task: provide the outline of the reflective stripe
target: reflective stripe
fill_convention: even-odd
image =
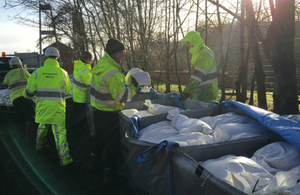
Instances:
[[[34,72],[37,79],[38,74],[38,70],[37,68]]]
[[[109,72],[102,78],[102,83],[101,81],[102,85],[102,86],[106,86],[106,80],[110,77],[118,73],[120,73],[120,71],[118,70],[114,70]]]
[[[204,84],[209,84],[214,82],[217,81],[217,69],[213,66],[209,72],[207,74],[202,68],[196,67],[194,71],[195,72],[191,75],[191,79],[192,78],[196,80],[200,83],[199,86],[206,85]]]
[[[35,99],[39,100],[43,100],[60,101],[65,101],[65,94],[64,90],[60,89],[43,88],[38,88],[36,92],[36,96],[37,98]]]
[[[194,71],[191,77],[192,78],[196,80],[201,83],[204,78],[206,77],[207,73],[204,69],[197,67],[195,67]]]
[[[87,71],[90,71],[90,69],[84,69],[79,73],[79,77],[83,72]]]
[[[56,141],[56,146],[60,162],[61,166],[63,164],[62,159],[60,156],[61,156],[60,149],[60,143],[59,145],[60,142],[58,129],[58,125],[54,125],[53,124],[55,133]]]
[[[66,73],[64,70],[64,82],[61,88],[62,89],[64,89],[66,84],[67,71]]]
[[[84,83],[81,82],[75,78],[74,77],[73,84],[76,88],[78,88],[83,90],[87,90],[87,89],[89,86]]]
[[[208,53],[211,57],[215,57],[214,56],[210,51],[206,50],[202,50],[202,51]]]
[[[44,148],[46,141],[47,136],[40,137],[40,131],[44,126],[44,124],[40,124],[37,130],[36,146],[37,151],[38,150],[40,150],[44,149]]]
[[[115,104],[119,104],[120,103],[116,100],[113,100],[113,99],[110,93],[106,93],[100,90],[93,84],[91,84],[90,93],[91,99],[96,102],[100,104],[111,105]]]
[[[117,101],[122,102],[126,102],[131,100],[131,96],[129,97],[128,95],[130,91],[130,95],[131,93],[131,91],[129,87],[125,87],[119,94],[117,98],[116,99]],[[127,99],[130,98],[130,100]]]
[[[10,91],[13,91],[21,88],[25,88],[27,85],[27,80],[17,80],[19,81],[15,81],[11,83],[9,87],[10,87]]]
[[[28,88],[28,87],[27,85],[25,91],[25,95],[28,99],[29,98],[33,97],[36,93],[37,92],[31,92]]]
[[[219,80],[217,78],[213,78],[215,79],[205,81],[201,83],[200,83],[199,87],[200,86],[208,84],[213,83]]]

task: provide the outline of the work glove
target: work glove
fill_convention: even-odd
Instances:
[[[190,98],[190,94],[186,93],[182,93],[182,96],[180,98],[181,101],[183,101],[187,99],[189,96]]]
[[[137,88],[139,84],[138,83],[134,77],[130,78],[132,79],[132,82],[136,88]]]

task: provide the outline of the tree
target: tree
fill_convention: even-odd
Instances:
[[[273,111],[279,114],[298,114],[298,99],[297,90],[296,67],[294,57],[294,49],[295,27],[295,0],[275,0],[276,8],[273,7],[274,11],[273,20],[267,33],[266,42],[270,52],[271,58],[271,63],[274,69],[275,77],[275,83],[273,95],[274,105],[274,109]]]

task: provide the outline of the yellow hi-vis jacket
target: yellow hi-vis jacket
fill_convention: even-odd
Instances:
[[[113,59],[112,59],[110,55],[105,52],[104,56],[98,61],[96,66],[91,70],[92,76],[91,84],[90,89],[90,97],[91,105],[97,109],[103,111],[121,111],[124,107],[124,102],[131,101],[131,97],[136,94],[136,87],[132,84],[126,87],[125,84],[125,76],[119,64]]]
[[[208,102],[212,100],[217,100],[218,90],[218,85],[217,72],[215,58],[213,51],[208,47],[204,43],[202,39],[198,33],[194,31],[190,31],[180,42],[188,42],[192,45],[189,51],[192,54],[191,65],[192,74],[183,92],[191,95],[191,98],[201,101]]]
[[[66,71],[59,67],[57,60],[51,58],[45,59],[44,66],[43,66],[35,70],[31,75],[28,80],[28,85],[24,91],[23,94],[25,98],[31,98],[36,94],[36,115],[35,122],[43,124],[48,124],[65,125],[65,109],[66,105],[65,100],[65,95],[70,91],[71,87],[71,83],[68,75]]]
[[[23,69],[16,68],[7,73],[4,79],[4,83],[7,84],[10,90],[10,99],[12,103],[16,98],[24,96],[22,94],[27,85],[27,80],[30,76],[30,74],[27,70]]]
[[[74,73],[73,71],[74,76],[72,93],[73,97],[73,101],[79,103],[86,103],[87,90],[91,83],[91,79],[92,75],[90,72],[91,69],[91,65],[84,62],[80,60],[76,60],[75,62],[74,60]]]

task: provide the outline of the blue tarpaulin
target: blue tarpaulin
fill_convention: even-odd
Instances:
[[[249,105],[239,102],[230,100],[229,103],[230,104],[238,108],[251,116],[257,120],[263,125],[275,133],[279,135],[287,141],[295,146],[300,149],[300,123],[294,120],[288,119],[288,118],[257,107]]]

